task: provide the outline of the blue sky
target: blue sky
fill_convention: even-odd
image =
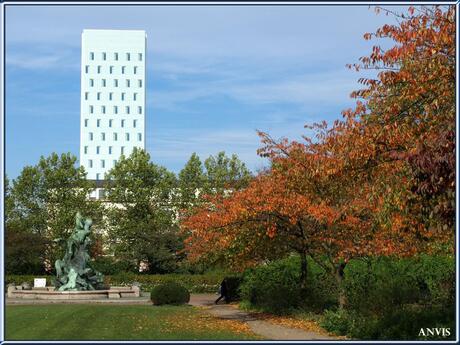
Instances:
[[[224,149],[228,154],[235,153],[255,172],[267,163],[255,153],[260,143],[255,130],[267,131],[276,138],[298,139],[305,133],[304,124],[323,120],[332,121],[340,116],[341,110],[351,107],[354,101],[348,97],[351,91],[358,88],[357,80],[361,75],[346,68],[345,64],[357,62],[359,57],[369,53],[374,42],[363,41],[362,35],[394,20],[382,14],[377,15],[367,5],[355,6],[6,6],[6,172],[9,177],[16,178],[24,166],[36,164],[41,156],[56,152],[70,152],[79,156],[80,86],[80,43],[82,29],[142,29],[147,31],[147,112],[146,142],[152,161],[178,173],[194,151],[203,159]]]

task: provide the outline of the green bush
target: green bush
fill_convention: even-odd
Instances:
[[[155,305],[174,304],[176,305],[188,303],[190,299],[190,294],[186,288],[175,282],[168,282],[163,284],[159,285],[152,289],[151,294],[151,300]]]
[[[235,301],[240,299],[240,286],[242,281],[242,277],[240,276],[226,276],[225,279],[227,287],[227,301]]]
[[[387,257],[381,257],[363,260],[352,260],[345,269],[344,289],[347,302],[345,309],[336,311],[331,310],[324,313],[322,324],[327,330],[340,334],[345,334],[353,338],[373,340],[413,340],[417,338],[421,328],[432,327],[449,328],[454,335],[455,317],[454,303],[455,289],[455,267],[453,258],[422,255],[417,257],[402,259]],[[424,336],[419,339],[428,340]]]
[[[424,297],[430,303],[448,306],[455,304],[455,265],[453,257],[445,256],[435,256],[423,255],[418,258],[420,267],[419,272],[420,280],[422,280],[427,292]]]
[[[345,335],[349,332],[351,319],[348,314],[348,312],[344,309],[340,309],[336,311],[332,310],[326,310],[323,315],[323,318],[321,324],[325,329],[331,332],[335,333],[339,335]]]
[[[5,278],[5,286],[10,285],[8,284],[20,285],[25,282],[33,286],[34,282],[34,278],[45,278],[47,282],[46,286],[52,286],[52,283],[54,276],[48,275],[6,275]]]
[[[431,307],[425,308],[414,306],[405,306],[400,308],[396,308],[382,315],[369,314],[365,315],[352,310],[340,309],[335,311],[329,310],[324,313],[321,324],[328,331],[341,335],[347,335],[354,339],[371,340],[444,340],[453,339],[455,332],[455,313],[453,309],[449,312],[440,307]],[[432,336],[428,338],[419,335],[420,329],[428,327],[450,328],[451,338],[436,337]]]
[[[242,298],[253,307],[270,312],[277,313],[283,313],[292,308],[299,307],[301,300],[301,294],[299,282],[300,274],[296,260],[288,259],[276,261],[267,265],[260,266],[247,271],[244,276],[240,289]]]
[[[375,314],[381,313],[396,306],[408,303],[414,303],[419,300],[421,296],[421,292],[415,272],[411,268],[410,263],[404,260],[396,260],[384,257],[374,259],[370,259],[366,262],[358,260],[354,260],[348,264],[345,270],[344,289],[346,292],[347,308],[358,311],[362,313]]]
[[[443,307],[437,306],[422,307],[406,306],[400,309],[394,309],[392,312],[385,315],[378,321],[378,329],[382,332],[378,335],[379,339],[389,340],[392,339],[402,339],[407,340],[415,338],[419,340],[443,340],[454,339],[455,329],[455,313],[454,308],[449,308],[452,310],[445,310]],[[451,333],[451,337],[433,336],[428,337],[419,336],[420,329],[425,327],[434,328],[450,328]]]
[[[308,266],[307,283],[306,287],[302,292],[302,303],[301,307],[306,310],[318,312],[322,312],[327,309],[337,306],[338,296],[338,288],[336,279],[316,263],[311,258],[307,257]],[[300,264],[300,258],[296,257],[299,266]]]
[[[285,313],[292,309],[299,309],[319,311],[337,304],[337,288],[335,279],[329,275],[318,265],[310,259],[308,259],[308,266],[307,283],[305,288],[301,290],[300,283],[300,256],[293,255],[285,259],[277,261],[251,269],[245,272],[240,289],[244,304],[257,309],[275,313]]]
[[[391,311],[396,307],[412,304],[433,305],[443,305],[447,307],[453,303],[455,291],[455,267],[453,258],[422,255],[422,256],[404,259],[397,259],[389,257],[381,257],[365,260],[352,260],[345,269],[344,289],[346,292],[347,308],[366,314],[384,314]]]
[[[455,334],[455,265],[453,257],[420,255],[416,257],[402,259],[391,257],[382,257],[350,260],[345,269],[343,287],[346,297],[346,309],[337,309],[337,296],[338,288],[336,280],[312,260],[308,260],[307,286],[303,290],[299,288],[300,268],[300,257],[294,256],[254,268],[245,272],[243,282],[240,288],[244,306],[276,313],[284,313],[297,309],[320,312],[325,310],[322,319],[323,325],[328,331],[358,339],[379,340],[413,340],[417,338],[421,328],[431,327],[450,328],[451,334]]]

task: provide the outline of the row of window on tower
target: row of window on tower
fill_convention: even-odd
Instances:
[[[107,79],[101,79],[100,82],[100,86],[103,87],[107,87],[108,84]],[[119,87],[120,84],[118,79],[113,79],[112,82],[113,87]],[[133,84],[130,79],[126,79],[125,82],[125,87],[132,87]],[[95,80],[91,78],[90,80],[89,78],[89,87],[94,87],[95,85]],[[138,79],[137,82],[137,86],[140,88],[142,88],[143,83],[141,79]]]
[[[112,128],[114,124],[114,120],[113,119],[109,119],[105,121],[107,121],[108,127]],[[96,127],[101,127],[104,121],[100,119],[97,119],[96,122]],[[120,125],[123,129],[125,127],[126,121],[125,119],[121,119],[120,121]],[[85,119],[84,122],[84,127],[88,127],[90,121],[89,119]],[[137,127],[137,121],[135,118],[132,122],[132,127],[135,128]]]
[[[97,54],[94,52],[90,52],[89,55],[89,59],[93,61],[98,59],[98,55],[99,56],[101,60],[106,61],[112,57],[112,60],[117,61],[119,61],[124,58],[125,61],[132,61],[132,60],[137,54],[137,61],[143,61],[143,54],[141,53],[124,53],[115,52],[111,54],[114,54],[110,57],[109,53],[103,52]]]
[[[125,92],[121,92],[119,95],[119,98],[115,99],[115,93],[113,92],[104,93],[100,92],[96,92],[98,93],[95,93],[96,97],[96,100],[111,100],[109,101],[115,100],[119,100],[123,101],[128,100],[128,98]],[[136,101],[139,99],[138,94],[139,93],[133,92],[131,100]],[[90,92],[85,92],[85,100],[90,100]],[[107,97],[103,97],[103,95],[105,96]]]
[[[113,114],[118,114],[121,107],[117,106],[113,106],[112,111],[113,109]],[[103,105],[103,106],[100,107],[100,110],[102,114],[106,114],[107,112],[107,107]],[[131,112],[131,108],[130,106],[126,106],[125,105],[124,110],[126,114],[130,114]],[[92,105],[90,105],[89,108],[89,112],[90,114],[94,114],[95,107]],[[142,114],[142,106],[138,106],[137,109],[137,114]]]
[[[128,72],[132,70],[133,75],[134,74],[138,74],[139,68],[138,66],[105,66],[99,65],[95,66],[85,65],[85,74],[94,73],[100,74],[105,72],[104,71],[109,74],[117,74],[115,73],[125,74],[130,73]],[[94,69],[95,67],[94,72],[93,71],[93,67]]]
[[[107,149],[107,154],[115,154],[115,150],[114,150],[113,146],[108,146]],[[95,154],[102,154],[104,153],[100,146],[96,146]],[[125,147],[123,146],[121,146],[119,152],[117,153],[122,154],[126,153],[125,152]],[[84,146],[84,153],[87,154],[88,154],[89,150],[89,147],[88,146]],[[115,161],[114,162],[115,164]]]
[[[93,160],[91,159],[89,160],[88,161],[88,166],[89,168],[93,168],[94,167]],[[100,162],[100,166],[101,168],[105,168],[106,164],[105,166],[105,160],[101,160]],[[113,162],[114,166],[116,164],[116,160],[114,160]]]
[[[106,166],[106,161],[104,160],[100,160],[100,168],[105,168]],[[89,160],[88,161],[88,166],[89,168],[93,168],[94,167],[93,160],[91,159]],[[113,165],[117,164],[116,163],[116,160],[113,160]],[[98,177],[97,179],[99,179]]]
[[[106,139],[106,134],[107,133],[104,132],[100,133],[100,137],[101,141],[105,141]],[[92,141],[94,140],[94,134],[93,132],[89,132],[89,140]],[[118,133],[113,133],[113,141],[118,141]],[[125,133],[125,139],[126,141],[130,141],[130,133]],[[138,141],[142,141],[142,135],[141,133],[137,133],[137,139]]]

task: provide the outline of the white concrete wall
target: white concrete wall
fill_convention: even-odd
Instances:
[[[128,156],[132,151],[134,147],[145,149],[145,132],[146,46],[146,32],[141,30],[84,30],[82,34],[81,79],[81,112],[80,165],[84,166],[88,174],[87,179],[104,179],[104,174],[113,167],[115,161],[119,159],[123,148],[124,155]],[[118,61],[114,55],[118,53]],[[130,107],[128,115],[126,107]],[[116,114],[114,106],[118,108]],[[101,137],[105,133],[105,140]],[[103,159],[105,166],[101,166]],[[130,86],[126,85],[129,79]],[[92,141],[89,137],[92,132]],[[113,134],[117,135],[116,141]],[[118,86],[114,85],[117,80]]]

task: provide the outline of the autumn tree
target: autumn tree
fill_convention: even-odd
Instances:
[[[267,134],[261,132],[263,147],[258,153],[270,159],[271,169],[254,179],[248,187],[227,197],[219,196],[211,199],[183,222],[183,227],[191,231],[187,243],[191,258],[213,255],[221,251],[240,261],[239,267],[260,262],[259,251],[284,255],[290,251],[297,251],[303,259],[301,285],[305,283],[307,254],[342,281],[346,264],[350,259],[375,255],[390,255],[407,256],[429,250],[452,239],[453,231],[447,231],[453,223],[454,153],[454,97],[455,27],[453,6],[446,9],[434,8],[409,9],[409,15],[394,14],[400,21],[398,25],[385,25],[373,34],[366,34],[365,38],[390,38],[395,42],[395,46],[385,51],[377,45],[370,56],[362,58],[355,68],[379,70],[376,79],[360,79],[365,88],[351,94],[359,99],[355,109],[344,111],[344,120],[337,120],[330,128],[324,123],[313,125],[317,137],[304,137],[304,142],[275,141]],[[339,304],[344,306],[343,294]],[[326,256],[326,264],[320,260]]]
[[[183,222],[182,226],[192,230],[187,242],[191,260],[207,257],[215,258],[219,254],[228,256],[228,260],[236,267],[242,268],[259,263],[266,259],[278,258],[296,252],[301,256],[300,285],[305,288],[307,276],[307,255],[311,257],[332,274],[336,275],[340,282],[343,278],[344,264],[358,252],[361,244],[366,243],[366,251],[373,252],[378,248],[372,241],[374,234],[366,219],[360,219],[357,215],[372,212],[373,203],[360,203],[354,202],[347,179],[331,175],[328,171],[333,169],[335,159],[325,151],[326,146],[317,144],[311,141],[306,144],[284,141],[276,142],[267,135],[260,132],[265,147],[258,153],[270,159],[272,168],[256,177],[246,189],[234,192],[230,197],[220,196],[209,199],[209,203]]]
[[[347,118],[360,121],[366,129],[365,134],[366,139],[373,148],[372,156],[366,156],[371,164],[379,166],[388,162],[399,165],[408,170],[411,193],[405,193],[413,200],[404,205],[418,215],[418,220],[428,231],[427,236],[447,241],[453,237],[455,210],[455,80],[456,31],[454,6],[410,7],[407,13],[396,13],[377,7],[377,12],[382,11],[397,17],[399,25],[385,25],[374,33],[364,34],[365,39],[389,39],[395,42],[394,46],[386,50],[377,45],[370,56],[361,58],[360,63],[349,67],[359,70],[380,70],[376,78],[363,78],[359,81],[366,86],[361,90],[355,92],[351,95],[360,100],[356,109],[345,112]]]

